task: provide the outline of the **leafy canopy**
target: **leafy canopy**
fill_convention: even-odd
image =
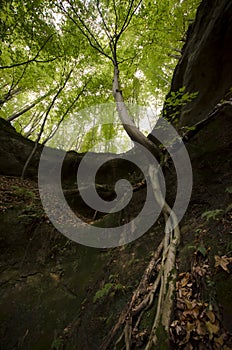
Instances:
[[[11,118],[17,130],[35,140],[43,123],[44,127],[41,134],[41,143],[50,140],[64,122],[71,118],[77,118],[80,128],[77,142],[79,151],[87,150],[104,138],[107,142],[123,131],[119,128],[110,126],[97,127],[97,120],[91,115],[83,117],[80,112],[83,108],[107,102],[113,102],[112,91],[112,62],[116,59],[119,65],[121,84],[125,101],[129,104],[150,105],[159,113],[162,101],[170,86],[171,75],[179,57],[189,22],[194,19],[199,0],[141,0],[34,0],[1,0],[0,13],[0,36],[1,42],[0,55],[0,116],[6,119]],[[110,150],[108,142],[106,147],[103,142],[101,150]],[[136,119],[137,126],[144,123],[140,119]],[[117,151],[113,142],[112,150]],[[150,120],[150,128],[154,121]],[[65,147],[65,143],[61,143],[61,147]]]

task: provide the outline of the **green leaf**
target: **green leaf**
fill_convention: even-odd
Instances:
[[[204,258],[206,256],[207,252],[206,248],[204,246],[200,246],[197,248],[197,252],[200,252],[203,256]]]
[[[214,210],[206,211],[203,213],[202,213],[201,217],[204,218],[208,219],[207,220],[207,221],[212,218],[212,219],[216,219],[216,217],[223,213],[223,210],[221,209],[216,209]]]

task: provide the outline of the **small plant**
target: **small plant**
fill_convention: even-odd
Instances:
[[[207,253],[207,249],[203,246],[198,246],[196,252],[197,252],[201,253],[203,257],[206,257]]]
[[[232,204],[229,204],[226,209],[225,212],[226,214],[230,212],[231,210],[232,212]]]
[[[225,191],[226,192],[230,194],[232,194],[232,186],[228,187],[227,187]]]
[[[51,346],[51,350],[62,350],[63,348],[63,340],[55,335],[54,339]]]
[[[104,286],[96,292],[94,297],[93,300],[94,303],[101,299],[102,299],[109,295],[112,296],[114,296],[118,291],[122,291],[126,288],[120,283],[115,283],[109,282],[105,284],[104,285]]]
[[[215,307],[217,307],[216,299],[216,295],[215,282],[211,279],[209,275],[206,276],[206,281],[208,296],[208,309],[211,310],[213,309],[213,305]]]
[[[211,218],[215,220],[218,216],[224,212],[222,209],[214,209],[216,210],[204,211],[206,212],[202,213],[201,218],[206,218],[206,219],[208,222]]]
[[[32,191],[26,188],[17,186],[13,186],[14,192],[15,195],[22,198],[22,199],[27,200],[34,200],[35,198],[35,193]]]
[[[168,114],[168,110],[171,110],[171,113],[166,117],[172,121],[176,121],[179,115],[180,109],[182,107],[196,98],[198,94],[198,92],[191,93],[187,92],[186,91],[186,87],[181,87],[178,91],[174,92],[172,91],[170,95],[171,96],[167,98],[165,102],[167,110],[164,111],[165,114]]]
[[[101,289],[97,291],[93,299],[93,301],[94,303],[100,299],[101,299],[109,295],[110,291],[112,290],[113,284],[113,283],[108,282],[110,283],[106,283]]]

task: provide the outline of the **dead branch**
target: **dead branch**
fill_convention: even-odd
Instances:
[[[216,118],[221,111],[222,111],[225,106],[229,106],[232,107],[232,99],[225,101],[216,105],[212,112],[210,112],[206,118],[196,124],[192,126],[183,134],[182,139],[185,143],[188,142],[194,137],[206,126],[211,122],[216,119]]]

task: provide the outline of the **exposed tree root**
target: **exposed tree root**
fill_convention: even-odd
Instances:
[[[134,292],[130,300],[120,315],[118,321],[114,326],[107,337],[102,345],[101,344],[100,350],[104,350],[109,349],[110,345],[115,342],[115,345],[121,341],[126,334],[128,334],[128,321],[132,318],[136,316],[144,310],[149,304],[152,299],[152,295],[154,295],[154,282],[153,287],[149,286],[151,276],[155,273],[157,273],[158,268],[158,264],[160,261],[160,256],[163,248],[164,240],[162,240],[157,249],[154,253],[145,271],[137,288]],[[121,326],[125,325],[124,326],[123,330],[117,340],[115,341],[115,339]]]
[[[139,335],[139,326],[147,310],[154,306],[157,300],[156,314],[150,334],[145,344],[145,349],[149,350],[159,342],[163,341],[168,347],[169,331],[174,298],[176,278],[176,272],[175,268],[176,260],[176,252],[180,239],[180,233],[175,214],[164,200],[159,189],[159,183],[157,177],[157,170],[153,165],[149,165],[149,171],[150,177],[155,197],[160,205],[164,203],[163,208],[163,213],[166,225],[171,216],[173,229],[166,226],[164,237],[151,259],[137,288],[133,294],[130,301],[126,306],[119,317],[118,321],[109,334],[100,348],[101,350],[112,349],[113,344],[115,349],[131,349],[133,342],[135,342],[136,335]],[[162,339],[158,339],[157,332],[161,330],[163,331]],[[156,276],[155,280],[151,283],[151,278],[154,274]]]

